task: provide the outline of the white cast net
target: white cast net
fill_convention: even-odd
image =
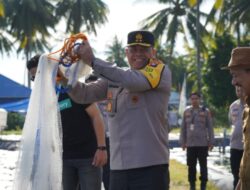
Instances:
[[[61,125],[60,112],[58,108],[58,101],[55,89],[55,80],[58,67],[58,62],[48,59],[48,55],[42,55],[40,58],[33,89],[31,95],[22,135],[20,150],[17,166],[15,179],[13,187],[14,190],[62,190],[62,142]],[[63,72],[68,72],[69,81],[69,85],[74,85],[80,76],[89,72],[89,68],[84,68],[84,64],[76,65],[71,69],[67,69]]]

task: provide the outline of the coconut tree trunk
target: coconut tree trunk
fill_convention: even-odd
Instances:
[[[196,15],[197,15],[196,22],[196,45],[197,51],[196,58],[197,66],[197,70],[198,86],[198,91],[201,95],[201,89],[202,85],[201,78],[201,71],[200,54],[200,27],[199,23],[200,17],[200,0],[197,0]]]
[[[240,41],[241,36],[240,31],[240,22],[238,18],[237,20],[236,28],[237,38],[237,46],[240,46],[240,43],[241,39]]]

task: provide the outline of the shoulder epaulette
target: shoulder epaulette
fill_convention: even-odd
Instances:
[[[161,77],[163,71],[165,66],[160,60],[154,59],[150,59],[149,62],[143,69],[139,70],[146,78],[148,81],[152,88],[156,88],[159,85]]]

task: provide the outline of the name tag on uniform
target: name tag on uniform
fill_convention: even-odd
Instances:
[[[60,111],[67,109],[72,107],[72,104],[70,99],[66,99],[64,100],[59,102],[59,107]]]
[[[190,126],[190,130],[193,131],[194,129],[194,124],[191,124]]]

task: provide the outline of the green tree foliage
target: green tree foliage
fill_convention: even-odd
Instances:
[[[115,36],[113,41],[112,45],[110,45],[109,44],[108,49],[109,50],[105,51],[105,53],[108,57],[107,56],[107,60],[111,62],[115,62],[119,67],[128,67],[128,66],[125,60],[125,52],[122,42],[118,40],[117,36]]]
[[[27,58],[31,57],[30,56],[31,52],[43,52],[48,46],[48,42],[46,38],[50,36],[49,28],[53,29],[57,21],[54,16],[54,7],[49,1],[45,0],[23,0],[19,1],[13,0],[6,1],[8,9],[6,9],[6,18],[10,27],[10,32],[17,42],[19,42],[19,46],[17,52],[25,51],[24,52]]]
[[[23,128],[24,123],[25,119],[26,118],[22,115],[18,113],[14,112],[9,112],[7,118],[7,130],[15,130]]]
[[[92,32],[97,35],[96,26],[99,25],[104,24],[107,20],[107,15],[109,11],[107,6],[103,1],[99,0],[61,0],[57,3],[56,8],[56,14],[58,18],[62,17],[62,16],[66,18],[67,21],[66,32],[77,33],[81,31],[83,26],[86,27],[82,30],[89,32]]]
[[[0,52],[1,54],[8,53],[12,50],[12,43],[9,39],[9,35],[7,31],[5,30],[9,27],[8,26],[7,20],[5,16],[5,11],[6,5],[4,1],[2,0],[0,0]]]
[[[22,0],[18,1],[14,0],[4,0],[6,5],[5,14],[6,12],[5,18],[9,27],[9,32],[14,39],[15,43],[19,43],[17,53],[24,52],[27,61],[30,59],[32,52],[36,53],[45,51],[45,49],[48,49],[48,38],[50,35],[49,28],[54,29],[55,25],[58,21],[55,19],[54,12],[54,7],[49,1],[45,0]],[[30,80],[28,80],[28,86],[30,86]]]
[[[107,20],[106,15],[108,11],[107,6],[102,1],[98,0],[85,1],[79,0],[65,0],[61,1],[57,0],[53,1],[43,0],[0,0],[0,52],[9,51],[12,45],[6,37],[7,35],[3,36],[5,33],[10,34],[15,44],[18,44],[17,53],[24,52],[27,61],[33,52],[38,53],[50,48],[48,38],[51,37],[50,32],[55,29],[56,24],[62,20],[63,16],[67,17],[67,31],[74,32],[80,32],[81,26],[85,26],[87,31],[90,31],[96,33],[96,26],[103,23]],[[28,79],[28,84],[30,87],[30,82]],[[58,9],[53,5],[57,4],[57,8]]]
[[[250,16],[250,1],[248,0],[216,0],[214,3],[213,7],[210,12],[207,21],[207,23],[212,23],[213,25],[213,31],[218,34],[222,34],[226,31],[230,31],[232,35],[236,36],[238,46],[243,44],[242,43],[248,38],[250,33],[249,30],[250,26],[249,22]]]
[[[231,83],[231,78],[230,74],[228,70],[221,70],[221,67],[226,66],[229,62],[231,55],[231,51],[236,46],[231,35],[225,33],[224,35],[220,36],[216,36],[215,39],[217,44],[217,48],[212,48],[209,52],[209,58],[207,63],[203,69],[204,75],[204,83],[205,85],[203,89],[205,93],[204,94],[206,98],[207,102],[218,108],[218,107],[222,107],[229,106],[236,97],[234,88]]]
[[[246,37],[250,37],[249,35],[250,35],[249,29],[250,29],[249,25],[250,15],[250,1],[248,0],[234,0],[234,6],[231,6],[228,11],[228,13],[231,13],[230,22],[229,26],[232,28],[234,28],[234,31],[236,31],[237,37],[237,45],[241,45],[244,43],[244,39],[246,39]]]
[[[168,65],[171,71],[172,75],[172,86],[173,90],[178,91],[182,90],[181,89],[182,82],[184,78],[184,74],[187,73],[187,67],[186,69],[187,64],[185,56],[181,56],[177,54],[174,54],[171,62],[169,64],[169,53],[168,55],[169,46],[167,45],[157,46],[157,58],[161,60],[164,64],[167,64],[168,62]]]
[[[179,92],[181,91],[182,85],[184,78],[185,75],[186,77],[187,82],[186,89],[187,95],[194,91],[197,91],[197,68],[195,62],[195,50],[191,49],[190,49],[188,54],[184,55],[180,55],[176,53],[173,56],[171,63],[168,64],[172,74],[172,90]],[[169,54],[167,53],[169,49],[169,46],[165,45],[161,46],[157,46],[157,57],[158,58],[164,62],[162,63],[167,63],[169,58]]]
[[[195,47],[197,26],[196,23],[197,17],[195,8],[190,6],[186,0],[159,0],[159,2],[166,4],[166,8],[159,11],[150,16],[143,20],[141,24],[143,29],[148,29],[152,30],[157,40],[165,39],[170,46],[169,51],[169,60],[171,63],[171,60],[176,41],[177,35],[179,33],[184,34],[184,41],[188,44],[189,40],[186,38],[189,37],[193,40],[193,44],[189,45]],[[199,23],[200,33],[201,36],[208,36],[207,30],[202,23],[198,22]],[[206,47],[205,42],[201,41],[201,48],[205,53]],[[201,17],[206,17],[206,13],[200,13]]]

